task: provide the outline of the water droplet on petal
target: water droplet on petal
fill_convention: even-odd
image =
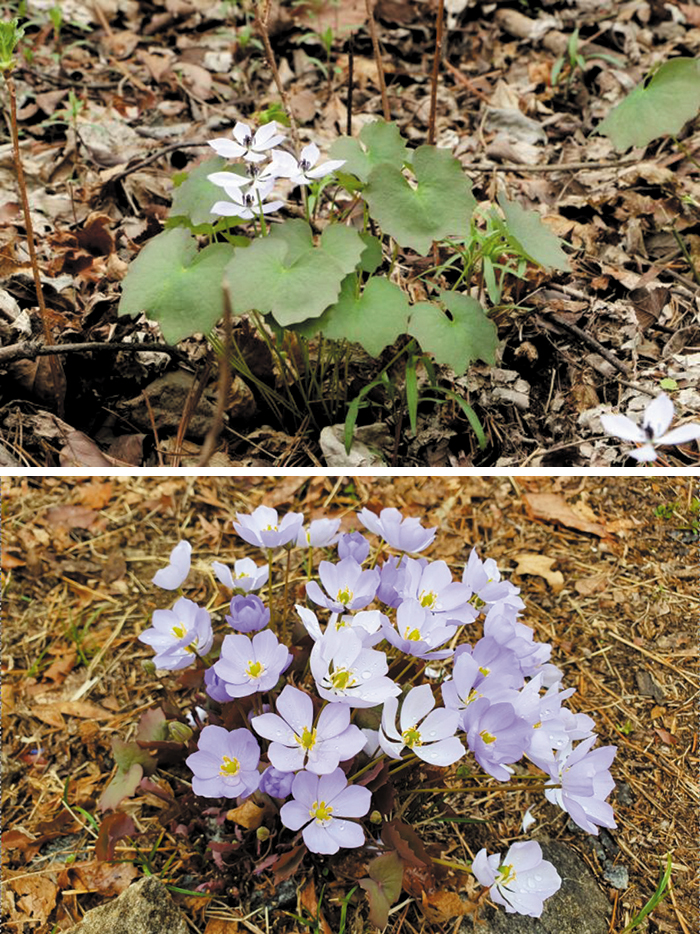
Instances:
[[[361,673],[361,677],[365,680],[369,679],[371,676],[371,672],[367,670]]]
[[[542,875],[540,874],[535,874],[534,879],[535,877],[536,882],[541,882],[542,880]]]

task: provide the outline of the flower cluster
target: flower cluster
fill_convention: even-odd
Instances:
[[[211,213],[246,220],[276,211],[285,204],[281,199],[268,200],[278,179],[288,179],[293,186],[305,186],[317,181],[341,167],[345,160],[332,160],[317,166],[320,151],[313,142],[302,149],[298,161],[287,151],[277,148],[286,138],[274,120],[262,126],[254,134],[249,126],[241,122],[236,123],[232,132],[233,139],[223,137],[207,141],[217,154],[227,159],[243,159],[242,172],[214,172],[207,176],[212,183],[223,188],[229,200],[217,201],[211,208]]]
[[[169,610],[155,610],[152,627],[139,637],[156,650],[155,665],[174,670],[193,663],[206,667],[203,681],[211,702],[197,750],[187,757],[196,796],[244,798],[256,792],[277,799],[282,826],[301,835],[309,851],[327,854],[366,843],[362,818],[369,813],[372,795],[361,779],[374,762],[421,760],[433,766],[450,767],[469,754],[488,775],[507,783],[523,756],[545,773],[545,796],[588,833],[616,825],[607,799],[614,785],[609,771],[616,747],[596,747],[591,717],[573,712],[563,704],[574,692],[563,688],[561,671],[550,662],[551,645],[535,640],[533,630],[519,619],[524,606],[517,587],[502,579],[493,559],[482,560],[473,549],[458,581],[446,562],[418,556],[433,543],[436,531],[389,508],[377,515],[364,508],[356,518],[381,541],[373,543],[359,531],[341,535],[338,520],[319,519],[305,527],[303,516],[261,506],[250,515],[237,515],[236,530],[246,542],[263,550],[268,566],[258,566],[249,558],[236,560],[233,570],[216,561],[213,566],[217,580],[231,591],[228,632],[214,652],[210,613],[183,597]],[[481,851],[474,860],[473,873],[505,909],[539,917],[544,900],[557,890],[561,880],[535,842],[514,843],[504,858]],[[286,622],[292,608],[284,606],[280,615],[252,591],[267,584],[277,551],[337,549],[337,560],[321,560],[313,580],[310,560],[305,605],[296,605],[296,625],[308,634],[306,664],[295,665],[293,677],[283,677],[294,657],[273,627]],[[182,541],[172,552],[169,567],[157,573],[153,582],[169,590],[182,584],[190,569],[190,547]],[[219,725],[218,704],[241,703],[245,726],[230,731]],[[252,159],[267,140],[236,138]],[[358,716],[366,708],[375,708],[374,729]],[[294,638],[295,653],[305,640]],[[409,684],[400,681],[410,671]]]

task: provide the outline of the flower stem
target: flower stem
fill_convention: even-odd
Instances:
[[[25,223],[28,248],[42,324],[45,344],[50,346],[54,343],[42,288],[39,268],[35,248],[33,227],[31,219],[28,197],[19,144],[17,117],[16,91],[12,75],[8,72],[5,77],[10,99],[10,117],[12,138],[18,186],[21,198]],[[53,392],[56,400],[59,417],[64,414],[64,402],[61,390],[61,369],[58,357],[51,354],[49,361]]]

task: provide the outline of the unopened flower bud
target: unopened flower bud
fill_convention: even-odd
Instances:
[[[168,738],[172,741],[185,744],[193,737],[193,730],[186,724],[179,721],[172,721],[168,723]]]
[[[370,815],[370,821],[375,824],[379,824],[382,823],[383,818],[381,813],[377,810],[373,810]]]
[[[263,842],[267,840],[270,836],[270,832],[268,828],[264,826],[259,826],[256,831],[256,836],[259,841]]]
[[[156,673],[156,666],[151,659],[141,659],[141,666],[145,673],[150,676],[154,676]]]

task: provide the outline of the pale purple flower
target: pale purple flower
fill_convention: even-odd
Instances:
[[[265,713],[252,719],[251,724],[258,734],[271,741],[268,751],[268,757],[273,766],[280,771],[296,772],[304,768],[317,774],[328,774],[334,771],[340,762],[351,758],[362,749],[366,741],[364,736],[357,726],[350,724],[350,708],[344,704],[329,704],[321,711],[315,726],[313,704],[309,695],[290,685],[286,685],[277,699],[275,706],[277,713]]]
[[[597,738],[592,736],[579,743],[574,750],[562,755],[557,755],[554,764],[547,768],[553,782],[562,787],[545,787],[545,797],[568,813],[577,825],[589,833],[598,835],[598,826],[616,828],[612,807],[604,800],[616,786],[609,769],[617,750],[617,746],[606,746],[591,750]]]
[[[172,610],[155,610],[152,619],[153,625],[138,636],[139,640],[151,646],[157,654],[152,658],[156,668],[179,670],[188,666],[194,662],[197,655],[206,655],[212,646],[213,636],[210,616],[206,609],[183,597],[175,603]]]
[[[273,154],[273,164],[278,176],[289,178],[294,185],[308,185],[333,172],[345,164],[345,160],[331,160],[316,167],[320,151],[314,143],[310,143],[301,150],[299,162],[290,154],[281,150]]]
[[[308,529],[301,528],[296,543],[298,547],[308,548],[311,547],[323,547],[330,546],[336,543],[338,537],[337,533],[340,525],[340,519],[331,519],[321,518],[311,522]]]
[[[460,723],[463,724],[463,713],[466,707],[481,697],[486,697],[492,702],[496,702],[505,689],[518,690],[522,685],[524,680],[516,661],[510,652],[504,651],[487,664],[484,660],[479,658],[477,651],[486,640],[482,638],[471,653],[469,645],[461,645],[455,652],[451,677],[440,685],[445,705],[460,711]],[[488,642],[497,648],[502,648],[492,640]]]
[[[491,703],[488,698],[481,697],[466,707],[463,716],[463,727],[467,735],[467,744],[483,770],[500,781],[508,781],[514,771],[509,765],[521,759],[530,741],[532,727],[526,720],[518,715],[511,703]]]
[[[254,693],[267,691],[275,686],[280,676],[291,662],[292,656],[285,645],[279,643],[275,634],[270,630],[264,630],[251,637],[241,634],[232,634],[225,636],[222,645],[220,658],[213,666],[218,677],[222,678],[230,697],[243,697]]]
[[[198,751],[188,756],[185,762],[193,773],[192,787],[195,794],[203,797],[214,798],[223,796],[228,798],[247,797],[258,788],[260,777],[258,766],[260,755],[260,748],[255,738],[249,730],[244,728],[228,731],[223,727],[208,725],[201,732],[198,743]]]
[[[275,120],[260,127],[254,134],[249,126],[239,121],[235,125],[232,132],[233,140],[226,138],[216,138],[207,142],[217,154],[227,159],[243,158],[247,161],[260,162],[267,158],[270,150],[284,141],[285,136],[281,134]]]
[[[261,774],[259,790],[273,797],[283,799],[291,793],[291,789],[294,778],[294,773],[290,772],[284,772],[277,770],[274,766],[270,766]]]
[[[342,769],[338,768],[330,774],[319,776],[304,770],[295,776],[292,786],[293,800],[283,805],[280,811],[280,817],[284,826],[294,831],[303,828],[302,834],[305,844],[312,853],[335,854],[341,847],[354,848],[362,846],[365,841],[364,831],[360,825],[344,818],[360,818],[370,810],[371,792],[366,788],[359,785],[349,785]]]
[[[359,532],[341,534],[337,543],[338,558],[343,559],[347,557],[351,557],[355,559],[358,564],[362,564],[367,558],[370,552],[370,545],[368,540]]]
[[[378,610],[360,611],[353,614],[345,614],[341,616],[337,613],[332,613],[325,631],[332,629],[351,628],[366,647],[376,644],[384,637],[381,631],[383,623],[388,621],[384,615]],[[323,638],[324,633],[321,629],[317,616],[312,610],[297,604],[295,608],[307,631],[315,643]]]
[[[573,687],[562,692],[560,682],[550,687],[544,696],[539,699],[537,721],[533,726],[530,743],[526,751],[527,758],[544,771],[548,771],[554,764],[556,755],[567,755],[573,749],[573,741],[591,737],[594,721],[584,713],[576,714],[562,706],[562,702],[576,692]]]
[[[157,571],[151,582],[164,589],[175,590],[180,587],[189,574],[191,562],[191,544],[184,540],[179,542],[171,552],[168,566]]]
[[[231,589],[237,589],[247,592],[258,590],[265,585],[269,576],[269,565],[258,566],[251,558],[243,558],[235,561],[233,573],[229,567],[219,562],[213,562],[212,567],[217,578],[223,585]]]
[[[429,546],[433,541],[437,531],[436,527],[428,529],[422,527],[419,519],[410,517],[406,518],[395,508],[386,508],[381,511],[379,516],[364,507],[358,514],[358,518],[366,528],[380,536],[392,547],[398,550],[413,553],[420,552]]]
[[[400,734],[395,724],[398,701],[396,697],[389,698],[384,703],[381,725],[378,738],[381,748],[392,758],[401,758],[401,752],[406,746],[421,759],[433,765],[448,766],[458,761],[465,753],[465,748],[454,734],[458,726],[459,715],[457,711],[441,707],[434,710],[435,702],[430,685],[425,684],[411,689],[403,700],[400,717]]]
[[[452,620],[456,624],[473,622],[479,614],[468,602],[472,592],[465,584],[453,581],[451,572],[446,562],[442,561],[424,562],[405,556],[401,563],[403,573],[400,585],[400,593],[403,599],[415,599],[425,608],[434,614],[441,614],[443,625]]]
[[[494,559],[481,560],[477,554],[476,549],[472,549],[463,573],[463,583],[469,587],[472,593],[471,600],[479,608],[485,604],[505,603],[518,609],[524,609],[524,604],[519,595],[519,588],[507,581],[502,581],[500,572]]]
[[[623,440],[643,444],[641,448],[629,452],[630,456],[640,461],[652,461],[657,459],[656,447],[664,445],[677,445],[700,439],[700,425],[691,423],[668,431],[674,416],[673,402],[664,392],[649,403],[644,412],[641,427],[627,417],[619,415],[601,415],[601,423],[606,434],[618,437]]]
[[[247,220],[258,217],[262,214],[272,213],[284,206],[284,201],[279,199],[271,201],[264,200],[271,194],[274,184],[274,179],[269,179],[258,186],[252,187],[244,193],[238,188],[231,186],[225,189],[230,201],[216,201],[210,209],[210,213],[228,217],[235,217],[243,220]]]
[[[396,613],[396,629],[386,618],[382,628],[383,634],[388,641],[403,652],[414,657],[430,660],[445,659],[453,654],[452,648],[440,649],[439,647],[456,634],[456,625],[445,625],[442,620],[420,605],[419,601],[409,599],[402,602]]]
[[[403,599],[400,592],[403,585],[404,568],[403,563],[403,556],[389,556],[380,567],[380,584],[375,597],[388,606],[395,608],[399,606]],[[426,563],[428,559],[421,559]]]
[[[296,540],[303,523],[303,513],[288,513],[280,520],[275,509],[262,505],[249,515],[237,513],[238,522],[233,523],[234,527],[241,538],[250,544],[255,545],[266,550],[282,547]]]
[[[316,581],[310,581],[306,586],[307,595],[314,603],[338,613],[364,608],[374,599],[380,580],[378,569],[365,570],[350,556],[337,563],[321,561],[318,570],[319,576],[328,595],[324,594]]]
[[[490,887],[490,896],[494,902],[505,907],[508,913],[517,913],[539,918],[544,908],[544,901],[558,891],[561,885],[561,879],[553,865],[543,858],[540,844],[534,841],[512,843],[502,862],[500,853],[488,856],[486,849],[481,849],[473,859],[472,872],[481,884]]]
[[[385,653],[364,646],[357,634],[351,628],[346,627],[339,629],[331,628],[313,646],[310,658],[310,666],[319,694],[327,700],[341,702],[353,707],[370,707],[379,705],[389,697],[400,694],[400,689],[387,675],[388,665]]]
[[[235,595],[230,602],[230,615],[225,616],[226,622],[235,630],[242,633],[257,632],[267,626],[270,620],[270,611],[259,597],[255,595]]]
[[[226,690],[225,683],[216,673],[213,667],[207,667],[204,673],[204,682],[207,695],[216,702],[223,703],[230,701],[231,697]]]
[[[489,637],[513,653],[524,676],[534,675],[550,659],[552,648],[551,644],[539,642],[534,639],[534,632],[530,627],[517,621],[517,610],[501,602],[491,607],[484,620],[484,636]],[[561,672],[558,677],[554,680],[561,680]]]

